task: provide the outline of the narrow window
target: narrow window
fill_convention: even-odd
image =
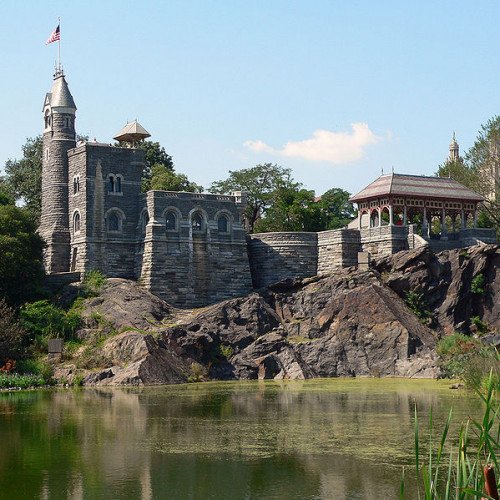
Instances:
[[[79,212],[75,212],[74,216],[73,217],[73,226],[74,232],[75,234],[80,232],[80,216]]]
[[[121,181],[122,180],[120,176],[118,176],[116,177],[115,186],[115,192],[121,193],[122,190]]]
[[[149,215],[147,211],[144,211],[141,217],[141,234],[145,234],[146,232],[146,227],[149,221]]]
[[[74,177],[73,182],[73,189],[75,195],[77,192],[77,179],[78,178]]]
[[[197,213],[193,215],[192,220],[192,228],[193,232],[198,232],[202,231],[202,218],[200,214],[198,213]]]
[[[77,193],[80,192],[80,179],[79,175],[76,179],[76,183]]]
[[[166,229],[169,230],[176,230],[176,216],[174,212],[168,212],[166,215]]]
[[[226,216],[225,215],[221,215],[218,219],[218,231],[222,233],[227,233],[228,231],[228,220]]]
[[[110,193],[114,192],[115,186],[115,181],[114,176],[109,176],[108,192]]]
[[[108,230],[111,231],[119,231],[120,229],[120,220],[119,216],[116,212],[112,212],[108,217]]]

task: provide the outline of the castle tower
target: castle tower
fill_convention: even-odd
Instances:
[[[455,162],[459,161],[460,157],[459,156],[459,146],[456,140],[455,133],[454,131],[453,134],[452,140],[449,146],[449,153],[448,162]]]
[[[44,256],[45,271],[49,274],[69,271],[70,263],[70,243],[68,201],[68,151],[76,146],[75,121],[76,106],[62,71],[56,70],[51,92],[46,95],[43,108],[44,122],[42,174],[42,208],[39,232],[47,245]]]

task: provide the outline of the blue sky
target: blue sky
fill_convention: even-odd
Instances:
[[[335,186],[355,192],[379,175],[381,170],[431,175],[445,158],[453,129],[463,151],[471,146],[481,124],[498,113],[500,101],[499,48],[500,1],[280,1],[276,0],[216,1],[33,1],[1,0],[0,17],[2,121],[0,139],[0,167],[7,158],[19,157],[25,138],[41,133],[43,97],[50,88],[57,44],[45,46],[45,42],[61,16],[62,60],[70,88],[78,107],[77,130],[106,143],[129,120],[137,119],[174,158],[176,169],[206,187],[213,181],[227,177],[228,170],[247,168],[266,161],[292,168],[295,178],[319,194]]]

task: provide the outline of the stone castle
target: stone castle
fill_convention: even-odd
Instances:
[[[351,200],[358,204],[360,215],[348,228],[314,233],[271,233],[246,235],[241,219],[245,208],[245,194],[241,192],[224,195],[161,191],[141,192],[141,176],[145,162],[144,151],[133,147],[134,141],[150,135],[137,123],[130,124],[115,137],[125,148],[97,142],[76,142],[75,118],[77,109],[62,70],[55,73],[51,92],[46,95],[43,108],[44,122],[42,184],[42,211],[39,232],[46,242],[44,261],[47,274],[53,278],[71,281],[91,270],[99,270],[107,276],[139,280],[142,285],[169,303],[181,307],[196,307],[247,294],[252,290],[286,278],[303,277],[329,273],[340,267],[357,265],[360,250],[381,256],[428,243],[433,239],[430,229],[433,216],[441,217],[439,240],[447,245],[458,245],[492,238],[491,231],[475,229],[475,213],[482,198],[452,180],[419,176],[383,175]],[[460,218],[458,231],[448,231],[447,217],[452,219],[452,229]],[[424,235],[419,236],[415,230],[420,221]],[[469,215],[474,220],[467,225]]]

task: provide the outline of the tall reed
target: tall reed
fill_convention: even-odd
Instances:
[[[429,416],[428,456],[423,456],[416,406],[415,411],[414,457],[415,465],[416,491],[406,491],[404,468],[400,485],[400,498],[415,498],[429,500],[444,500],[488,499],[499,500],[495,489],[498,488],[500,451],[500,406],[497,396],[494,376],[491,372],[484,391],[476,388],[475,392],[483,407],[483,418],[478,420],[470,417],[461,424],[456,443],[450,443],[449,432],[452,415],[451,409],[438,442],[434,444],[433,427],[433,415],[431,410]],[[489,484],[485,485],[485,476]]]

